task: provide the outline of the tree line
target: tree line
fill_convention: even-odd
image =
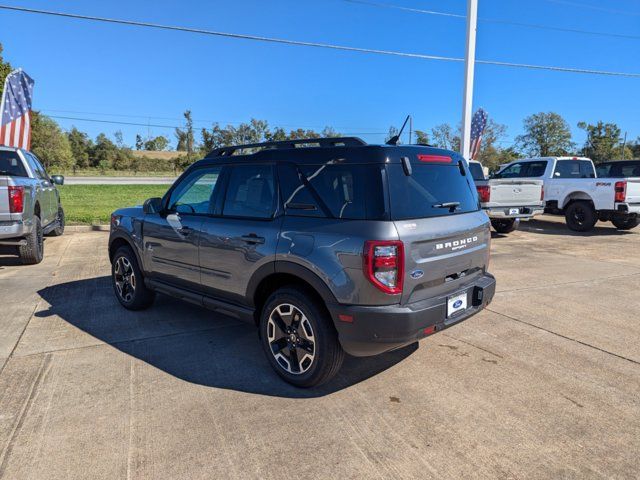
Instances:
[[[180,171],[215,148],[268,141],[341,136],[340,132],[329,126],[320,131],[303,128],[287,130],[280,127],[271,127],[266,120],[254,119],[236,126],[215,123],[209,128],[195,129],[191,113],[188,109],[184,114],[184,126],[174,130],[176,156],[170,159],[134,154],[134,150],[151,152],[166,151],[171,148],[172,140],[164,135],[149,137],[137,134],[134,146],[126,145],[121,131],[116,131],[111,137],[102,132],[93,139],[74,126],[65,132],[55,120],[36,111],[32,111],[32,151],[42,159],[47,168],[65,171],[90,168],[102,170],[155,171]],[[493,171],[500,165],[522,157],[577,155],[589,157],[596,162],[625,158],[640,158],[640,138],[628,142],[623,138],[621,129],[617,124],[600,121],[595,123],[579,122],[576,126],[585,132],[586,140],[581,146],[574,142],[569,124],[560,114],[553,112],[539,112],[524,118],[522,133],[512,142],[506,142],[507,127],[491,119],[487,122],[478,159]],[[416,130],[411,141],[457,151],[460,146],[460,128],[444,123],[427,130]],[[13,68],[2,57],[2,46],[0,43],[0,96],[4,80]],[[396,127],[390,127],[387,140],[397,133]]]

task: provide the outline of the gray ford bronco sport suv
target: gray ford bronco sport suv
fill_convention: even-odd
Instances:
[[[488,272],[490,240],[489,218],[480,208],[474,183],[465,160],[456,153],[424,146],[368,145],[358,138],[326,138],[235,146],[217,149],[185,171],[162,198],[148,199],[142,207],[120,209],[112,214],[109,246],[114,292],[123,307],[134,310],[149,307],[158,291],[258,325],[259,337],[269,362],[280,376],[296,386],[309,387],[326,382],[339,371],[345,352],[355,356],[371,356],[405,346],[471,317],[493,300],[496,279]]]

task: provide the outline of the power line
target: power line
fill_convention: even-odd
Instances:
[[[49,115],[50,118],[56,119],[87,122],[119,125],[136,126],[173,129],[180,128],[184,128],[184,126],[157,124],[146,123],[130,122],[111,120],[97,119],[93,118]],[[376,131],[378,132],[347,132],[341,134],[345,135],[387,135],[388,132]]]
[[[463,62],[464,58],[411,53],[395,51],[363,48],[323,43],[293,40],[244,34],[240,34],[184,27],[109,18],[74,14],[10,6],[0,4],[0,9],[84,20],[151,28],[200,34],[281,44],[329,49],[361,53],[365,53],[412,58],[453,62]],[[477,64],[560,72],[636,78],[640,78],[640,73],[632,73],[568,67],[549,66],[488,60],[476,60]]]
[[[613,9],[592,5],[570,1],[564,0],[545,0],[548,2],[570,6],[575,7],[594,10],[610,13],[617,14],[637,16],[640,16],[640,12],[631,12]]]
[[[560,27],[499,19],[482,17],[478,17],[478,22],[515,26],[536,29],[548,30],[569,33],[573,33],[636,40],[640,40],[640,36],[588,30],[564,27]],[[364,5],[374,7],[385,8],[422,14],[451,17],[461,19],[466,19],[465,15],[415,8],[406,7],[393,4],[376,2],[365,0],[343,0],[344,2]]]

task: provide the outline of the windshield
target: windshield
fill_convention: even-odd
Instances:
[[[391,215],[393,220],[399,220],[452,215],[477,211],[479,207],[476,190],[471,178],[468,174],[464,175],[456,162],[451,164],[435,164],[413,165],[412,175],[406,175],[401,164],[389,164],[388,167]]]
[[[23,163],[16,152],[12,151],[0,150],[0,175],[8,176],[23,177],[27,177],[27,173],[23,165]]]

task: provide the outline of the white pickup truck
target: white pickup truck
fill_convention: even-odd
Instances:
[[[483,168],[480,162],[472,160],[468,164],[475,182],[482,208],[489,215],[493,228],[499,233],[509,233],[516,229],[521,220],[528,220],[544,212],[543,201],[543,181],[536,179],[522,179],[518,178],[508,179],[487,179]]]
[[[536,179],[544,181],[544,190],[545,212],[565,215],[567,226],[572,230],[582,232],[590,231],[597,221],[611,221],[619,230],[629,230],[640,224],[640,177],[620,178],[597,178],[595,167],[591,159],[579,157],[544,157],[518,160],[509,164],[498,172],[493,178],[503,178]]]

